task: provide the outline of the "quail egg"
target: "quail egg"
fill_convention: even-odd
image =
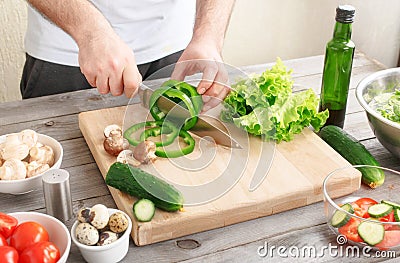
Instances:
[[[98,229],[102,229],[107,226],[109,219],[109,215],[107,207],[101,204],[96,204],[98,205],[94,205],[90,210],[90,222],[94,227]]]
[[[117,213],[112,214],[109,219],[109,229],[115,233],[121,233],[125,231],[128,227],[128,220],[125,215],[120,212],[115,212]]]
[[[80,209],[77,214],[77,218],[79,222],[84,223],[89,223],[91,221],[90,218],[90,208],[84,207]]]
[[[80,223],[76,228],[75,232],[77,240],[81,243],[85,245],[90,245],[88,246],[95,245],[99,240],[99,233],[97,229],[88,223]]]
[[[119,238],[118,234],[111,231],[105,231],[100,234],[98,243],[97,244],[98,246],[102,246],[110,244],[117,240]]]

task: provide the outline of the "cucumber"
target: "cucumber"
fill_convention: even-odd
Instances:
[[[400,222],[400,209],[397,209],[397,207],[394,211],[394,217],[396,222]]]
[[[175,187],[160,179],[136,167],[131,166],[128,164],[124,164],[119,162],[115,162],[110,167],[105,179],[106,184],[138,198],[143,198],[151,200],[155,205],[157,207],[163,210],[173,212],[182,209],[183,205],[183,196]],[[145,190],[147,189],[151,189],[151,193]]]
[[[342,211],[338,210],[336,210],[331,219],[331,225],[334,227],[339,227],[343,226],[349,221],[351,217],[346,213]],[[346,211],[350,213],[354,213],[354,210],[351,204],[347,203],[343,205],[342,204],[341,208]]]
[[[395,209],[400,209],[400,204],[397,204],[397,203],[385,200],[383,200],[380,202],[391,206]]]
[[[393,208],[392,206],[382,203],[378,204],[376,204],[369,207],[368,209],[368,213],[371,217],[376,218],[384,217],[385,216],[392,212]]]
[[[153,202],[151,200],[147,199],[141,199],[137,201],[136,201],[133,206],[133,212],[138,221],[143,222],[149,222],[154,217],[155,211],[155,206]]]
[[[381,242],[384,238],[385,230],[384,231],[384,226],[380,224],[371,222],[364,221],[359,224],[359,225],[357,229],[358,231],[359,236],[363,239],[364,242],[372,246],[373,246]]]
[[[339,127],[332,125],[327,125],[320,130],[319,136],[329,145],[335,150],[344,158],[353,165],[362,165],[381,166],[378,162],[365,147],[364,145],[359,142],[353,137]],[[375,188],[383,184],[385,179],[385,175],[382,169],[370,167],[360,167],[356,168],[362,173],[362,182],[372,188]]]

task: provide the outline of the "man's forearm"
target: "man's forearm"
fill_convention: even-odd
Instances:
[[[226,30],[228,25],[235,1],[236,0],[197,0],[196,5],[196,19],[195,21],[193,38],[206,38],[207,41],[214,41],[220,51],[222,48],[223,42],[225,35]]]
[[[112,28],[108,22],[98,9],[93,4],[86,0],[27,0],[31,5],[40,12],[70,35],[79,45],[82,42],[95,40],[94,39],[102,34],[112,32]]]

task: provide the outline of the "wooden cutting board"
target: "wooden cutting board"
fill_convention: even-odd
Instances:
[[[244,173],[236,185],[218,199],[201,205],[185,207],[184,211],[173,213],[157,210],[152,222],[143,223],[136,221],[132,212],[132,205],[136,199],[109,186],[109,188],[118,208],[124,211],[131,217],[133,222],[132,235],[135,244],[140,246],[212,229],[269,215],[317,202],[323,199],[322,188],[323,178],[336,169],[350,164],[309,129],[305,129],[301,134],[297,135],[293,141],[279,143],[276,148],[273,162],[265,180],[255,191],[250,192],[248,188],[259,159],[261,140],[256,137],[251,137],[250,141],[247,162],[243,169]],[[103,148],[103,130],[107,125],[128,123],[132,125],[147,116],[149,111],[138,105],[130,105],[128,114],[125,107],[112,108],[86,112],[79,114],[79,126],[101,172],[104,178],[110,166],[117,159],[105,152]],[[151,171],[157,170],[169,181],[184,185],[201,185],[213,180],[227,168],[228,159],[235,153],[228,148],[217,146],[215,156],[211,163],[200,171],[193,172],[181,169],[166,159],[160,158],[153,164],[140,167],[144,170]],[[355,191],[360,188],[361,175],[357,170],[353,169],[336,182],[337,191],[334,195],[341,196]],[[191,155],[197,158],[201,155],[197,142],[195,151]]]

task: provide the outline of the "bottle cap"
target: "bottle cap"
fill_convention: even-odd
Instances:
[[[342,23],[353,23],[355,14],[355,9],[353,6],[349,5],[339,5],[336,9],[336,21]]]
[[[72,210],[72,201],[70,189],[69,179],[69,175],[68,171],[61,169],[51,169],[46,172],[42,177],[43,189],[46,209],[46,213],[50,215],[55,217],[61,221],[65,222],[72,218],[73,215]]]

